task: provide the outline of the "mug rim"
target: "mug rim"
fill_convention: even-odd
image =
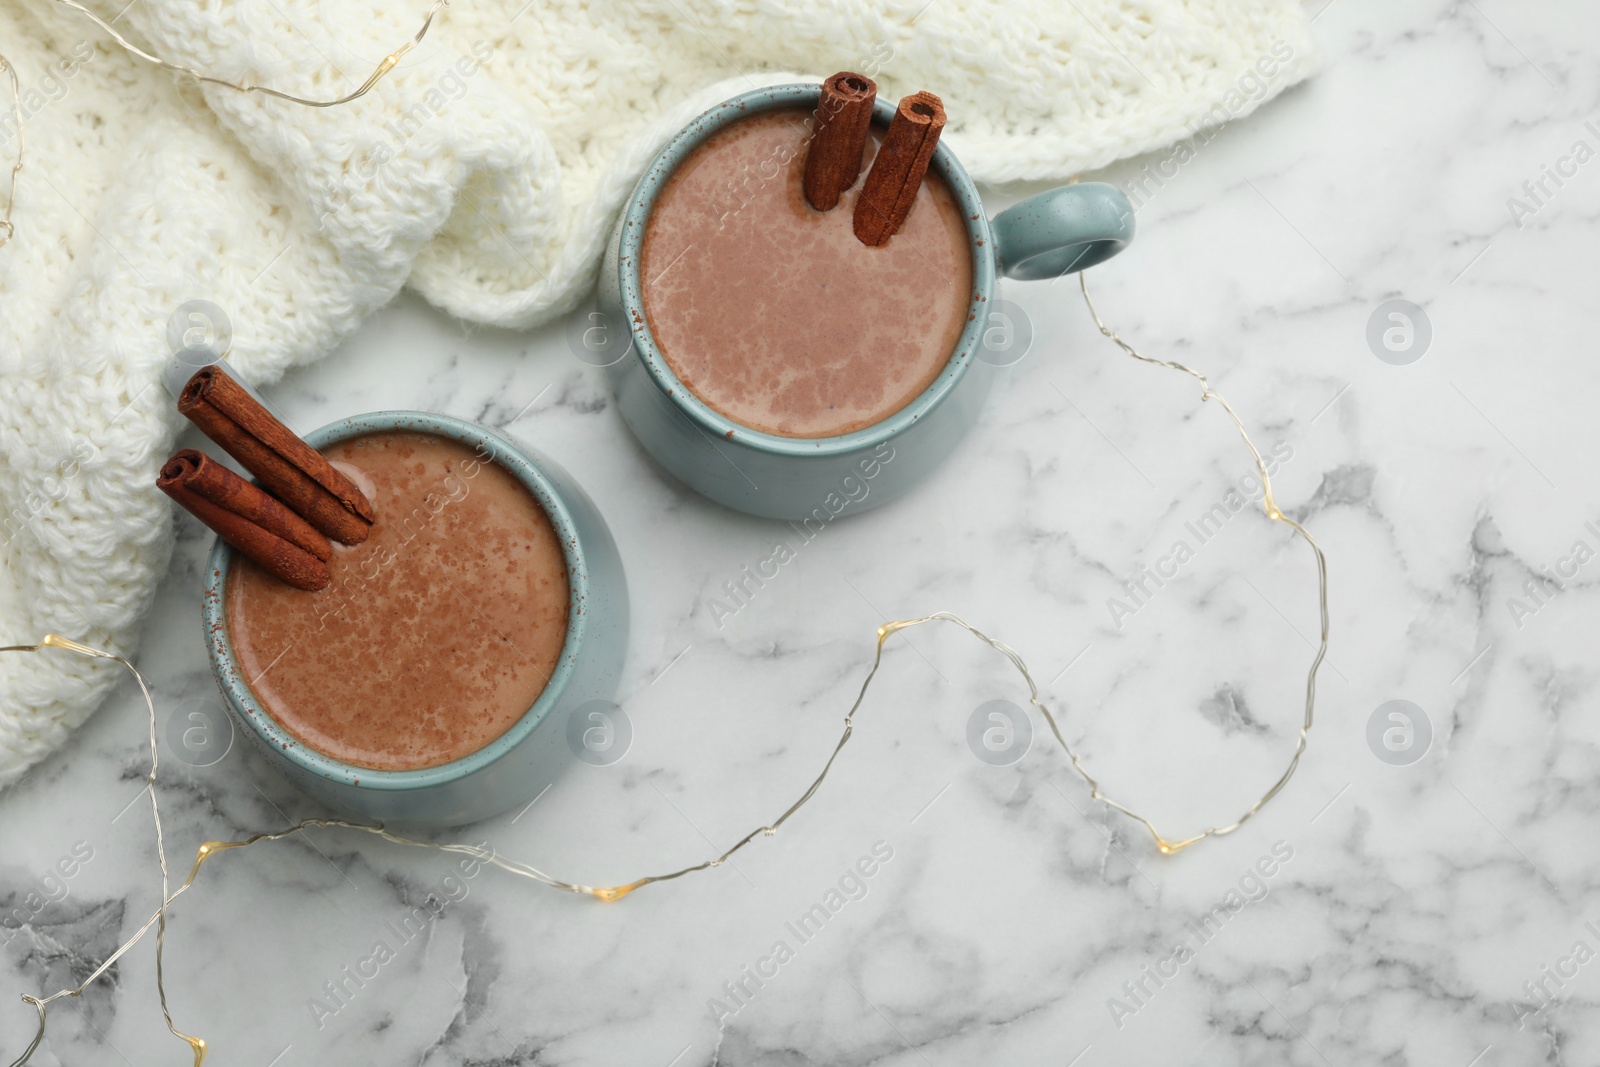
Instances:
[[[744,92],[714,105],[689,122],[655,155],[628,200],[621,219],[618,258],[623,310],[630,324],[631,355],[640,361],[662,395],[715,442],[720,439],[733,440],[774,454],[800,456],[842,455],[867,450],[898,437],[947,399],[970,367],[988,318],[983,312],[996,293],[995,247],[988,217],[974,183],[945,141],[939,141],[929,168],[944,178],[962,212],[972,260],[972,289],[966,323],[938,376],[905,406],[879,422],[848,433],[823,437],[790,437],[757,430],[716,411],[676,376],[664,358],[645,313],[640,273],[643,243],[648,221],[661,190],[685,158],[709,137],[735,121],[768,111],[805,105],[814,109],[820,100],[821,83],[790,83]],[[885,127],[895,114],[895,104],[880,98],[874,102],[873,123]]]
[[[577,525],[564,500],[526,448],[489,427],[450,415],[410,410],[385,410],[337,419],[304,436],[307,443],[318,449],[359,437],[392,432],[428,433],[483,450],[527,489],[551,523],[562,546],[569,586],[567,628],[558,663],[533,704],[499,737],[465,756],[435,766],[405,770],[373,769],[347,763],[319,751],[284,728],[263,705],[244,678],[229,633],[225,592],[235,551],[218,537],[208,558],[201,612],[212,672],[236,717],[276,754],[302,770],[339,785],[385,792],[417,791],[463,779],[483,771],[521,746],[560,700],[572,678],[588,629],[589,576]]]

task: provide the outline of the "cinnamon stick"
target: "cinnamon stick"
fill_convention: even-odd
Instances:
[[[871,78],[844,70],[822,82],[815,127],[805,164],[803,188],[808,203],[816,210],[827,211],[836,206],[843,191],[853,185],[859,175],[875,100],[876,86]]]
[[[260,485],[328,538],[349,545],[366,541],[374,515],[372,505],[358,487],[257,402],[244,388],[216,366],[206,366],[191,376],[178,401],[179,411],[259,479]]]
[[[880,145],[855,207],[853,226],[857,238],[869,246],[882,246],[901,228],[912,207],[945,124],[945,112],[938,96],[924,91],[903,98]]]
[[[225,466],[194,450],[186,449],[174,454],[161,469],[157,486],[237,550],[282,581],[311,592],[327,587],[331,579],[326,561],[332,556],[330,542],[284,505]]]

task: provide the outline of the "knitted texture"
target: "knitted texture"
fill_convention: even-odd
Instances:
[[[187,299],[214,300],[232,319],[232,366],[257,385],[326,355],[407,284],[444,311],[502,327],[532,327],[566,311],[591,287],[610,222],[654,151],[685,121],[720,99],[755,87],[851,69],[876,77],[887,100],[921,88],[941,94],[951,119],[943,137],[979,182],[1064,178],[1189,136],[1198,125],[1240,117],[1310,71],[1315,51],[1295,0],[481,0],[455,0],[425,41],[370,94],[349,105],[319,109],[194,83],[128,56],[85,18],[48,0],[18,0],[0,7],[0,47],[20,75],[27,155],[15,207],[16,237],[0,255],[0,645],[33,642],[51,630],[130,655],[170,551],[173,512],[154,482],[180,422],[160,381],[169,315]],[[426,0],[140,0],[97,3],[122,33],[156,55],[214,74],[326,100],[346,94],[419,25]],[[58,747],[121,677],[115,666],[49,653],[0,657],[0,787]],[[0,119],[0,174],[9,169],[19,139],[8,115]]]

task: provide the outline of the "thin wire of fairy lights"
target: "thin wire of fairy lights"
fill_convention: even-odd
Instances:
[[[422,42],[440,11],[448,4],[449,0],[435,0],[428,9],[420,27],[412,37],[383,57],[363,83],[353,91],[338,98],[324,100],[299,96],[264,85],[215,77],[192,67],[166,60],[132,42],[109,22],[78,0],[49,0],[51,2],[76,11],[93,22],[123,50],[143,61],[163,69],[192,78],[199,82],[246,93],[260,94],[307,107],[326,108],[346,104],[367,94],[410,52]],[[12,112],[17,131],[17,148],[11,170],[4,212],[0,217],[0,248],[15,236],[16,230],[12,214],[16,197],[18,175],[23,170],[25,145],[21,90],[14,66],[0,53],[0,71],[9,76],[12,99]]]

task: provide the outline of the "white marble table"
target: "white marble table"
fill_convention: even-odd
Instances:
[[[1594,631],[1600,616],[1599,372],[1594,369],[1600,232],[1600,75],[1593,8],[1489,1],[1395,5],[1337,0],[1316,20],[1328,69],[1147,182],[1136,245],[1090,278],[1105,318],[1151,353],[1198,363],[1280,456],[1279,501],[1318,535],[1330,555],[1333,642],[1307,758],[1286,791],[1237,833],[1164,858],[1138,826],[1097,803],[1045,735],[1012,767],[983,764],[966,745],[968,716],[985,701],[1027,697],[1003,661],[951,626],[896,637],[836,773],[803,815],[726,866],[604,905],[489,872],[453,881],[448,860],[330,831],[219,859],[175,910],[167,964],[172,1013],[226,1064],[1050,1065],[1595,1063],[1600,1057],[1600,863],[1594,849],[1600,778]],[[408,297],[376,317],[344,353],[275,387],[272,398],[302,429],[357,410],[424,407],[503,426],[557,457],[584,481],[614,526],[633,586],[634,628],[623,698],[635,737],[620,763],[574,767],[532,807],[467,833],[569,880],[608,884],[697,861],[781,811],[827,758],[884,619],[951,609],[1019,649],[1107,790],[1178,835],[1232,820],[1272,781],[1293,746],[1317,616],[1310,553],[1255,511],[1237,515],[1118,627],[1106,603],[1141,565],[1156,566],[1250,466],[1225,418],[1184,378],[1128,361],[1095,333],[1073,284],[1012,284],[1036,336],[961,453],[911,498],[828,528],[730,618],[711,601],[788,533],[692,497],[649,464],[618,419],[600,373],[572,356],[560,326],[525,335],[465,329]],[[68,746],[0,800],[0,911],[0,1021],[0,1054],[20,1051],[33,1018],[14,996],[69,985],[136,927],[157,901],[142,712],[127,686]],[[198,629],[199,570],[209,539],[188,522],[139,660],[161,702],[167,836],[180,870],[197,844],[317,813],[241,746],[206,767],[179,762],[164,724],[218,705]],[[58,1005],[41,1064],[177,1064],[187,1053],[160,1024],[150,944],[82,999]],[[1395,366],[1368,347],[1368,318],[1392,298],[1423,306],[1433,335],[1421,360]],[[1368,721],[1389,700],[1411,700],[1431,727],[1431,744],[1408,765],[1378,758]],[[790,926],[843,881],[852,899],[803,940]],[[1134,182],[1163,152],[1109,173]],[[432,894],[442,914],[404,926]],[[848,877],[877,848],[870,879]]]

